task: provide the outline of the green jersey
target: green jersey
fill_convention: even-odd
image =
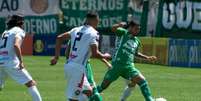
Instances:
[[[112,62],[124,64],[129,64],[133,63],[135,54],[136,54],[140,45],[140,42],[138,38],[136,37],[131,35],[126,29],[122,28],[118,28],[116,32],[117,35],[120,36],[120,39],[117,46],[116,47],[116,53],[114,54],[112,60],[113,58]]]

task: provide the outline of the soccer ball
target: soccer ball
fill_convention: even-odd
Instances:
[[[168,101],[164,98],[156,98],[155,101]]]

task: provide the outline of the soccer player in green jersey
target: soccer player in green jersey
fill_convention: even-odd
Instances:
[[[116,33],[116,35],[121,37],[121,39],[120,44],[115,48],[117,49],[112,59],[112,69],[111,69],[105,74],[104,79],[101,84],[101,85],[98,86],[98,91],[101,92],[109,86],[113,81],[117,80],[120,76],[126,79],[131,81],[132,82],[127,85],[129,86],[135,86],[136,84],[139,85],[139,86],[144,97],[146,101],[154,101],[153,96],[152,98],[151,92],[146,79],[145,78],[140,72],[137,68],[135,68],[133,64],[135,56],[152,61],[155,61],[157,57],[153,56],[148,56],[138,52],[138,49],[140,45],[141,44],[139,40],[136,36],[139,32],[140,30],[140,26],[136,23],[134,21],[130,21],[128,25],[128,30],[127,30],[122,27],[126,25],[123,23],[121,23],[113,25],[112,30],[112,32]]]

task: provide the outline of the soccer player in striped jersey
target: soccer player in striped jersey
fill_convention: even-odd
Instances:
[[[117,48],[116,52],[112,58],[112,69],[111,69],[106,73],[101,85],[98,86],[98,91],[101,92],[109,86],[113,81],[117,80],[120,76],[126,79],[132,81],[128,85],[136,86],[134,85],[138,84],[144,97],[146,101],[154,101],[153,96],[152,98],[151,92],[148,85],[147,81],[143,75],[142,75],[138,69],[134,67],[133,63],[134,61],[134,57],[136,56],[152,61],[156,60],[156,57],[154,56],[148,56],[138,52],[138,49],[140,45],[140,41],[139,40],[136,36],[139,32],[140,30],[140,26],[136,23],[134,21],[130,21],[128,25],[128,29],[129,30],[122,28],[125,24],[122,23],[116,24],[112,27],[112,30],[116,35],[121,37],[121,39],[120,43],[117,47],[116,50]],[[124,100],[123,98],[122,101]]]

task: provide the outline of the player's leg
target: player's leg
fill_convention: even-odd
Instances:
[[[64,68],[67,81],[67,92],[66,90],[67,95],[67,99],[70,101],[87,101],[89,96],[91,96],[92,92],[92,89],[86,77],[85,73],[85,69],[83,68],[86,68],[75,63],[69,63],[67,64],[66,64]]]
[[[36,82],[33,80],[30,81],[25,84],[28,88],[30,94],[31,94],[33,101],[42,101],[42,99],[38,90],[36,86]]]
[[[90,64],[88,63],[87,62],[86,69],[87,78],[90,84],[93,88],[93,93],[91,97],[90,96],[89,101],[102,101],[102,97],[100,95],[97,90],[96,84],[93,77],[93,72]]]
[[[90,96],[89,101],[102,101],[102,97],[101,96],[98,92],[95,81],[94,80],[93,73],[90,63],[88,62],[86,66],[86,73],[88,81],[92,87],[93,89],[93,93],[91,97]]]
[[[82,91],[78,97],[78,101],[88,101],[90,96],[92,96],[92,89],[89,83],[85,74],[84,74],[82,78],[83,80],[83,84],[81,85],[79,86],[82,86],[82,90],[80,91]],[[79,83],[81,84],[81,82]],[[82,81],[82,80],[81,79],[81,81]]]
[[[120,100],[122,101],[126,101],[126,100],[131,94],[131,93],[134,89],[136,85],[136,84],[131,83],[131,81],[126,79],[125,80],[126,87],[125,87],[122,95]],[[134,65],[134,63],[132,63],[132,67],[135,68]]]
[[[140,74],[134,77],[133,76],[131,80],[133,84],[138,84],[143,95],[146,101],[154,101],[153,97],[152,97],[150,89],[146,80],[142,74],[140,72]]]
[[[4,69],[0,67],[0,91],[4,88],[5,82],[7,75],[7,74],[4,70]]]
[[[19,68],[11,67],[7,67],[5,70],[5,72],[7,72],[9,76],[19,83],[27,86],[30,94],[32,97],[33,101],[42,101],[42,99],[38,90],[36,86],[36,83],[35,82],[30,75],[26,69],[19,70]]]
[[[76,91],[77,85],[76,80],[74,80],[73,75],[74,70],[72,69],[72,65],[70,64],[65,64],[64,67],[65,77],[67,81],[66,94],[67,101],[78,101],[78,95],[80,94],[81,90],[82,89],[80,89]],[[76,74],[78,74],[77,72]]]
[[[125,79],[126,86],[121,97],[120,101],[126,101],[126,100],[131,94],[131,93],[134,89],[136,84],[131,83],[131,82],[132,81],[128,80]]]
[[[86,75],[82,75],[85,77],[83,78],[84,80],[82,87],[82,91],[80,95],[78,96],[78,100],[81,101],[88,101],[90,96],[92,96],[92,89],[87,79]]]
[[[98,92],[100,93],[101,92],[108,87],[109,87],[109,86],[113,81],[117,80],[120,74],[118,73],[122,72],[118,70],[120,69],[117,67],[119,65],[113,65],[113,68],[107,71],[101,84],[97,86]]]
[[[127,79],[130,79],[131,80],[131,84],[133,85],[138,84],[144,97],[146,101],[153,101],[153,99],[151,95],[151,91],[150,90],[147,82],[145,78],[144,77],[137,68],[133,67],[133,65],[131,64],[129,65],[127,65],[127,70],[125,70],[123,75],[122,76]]]

